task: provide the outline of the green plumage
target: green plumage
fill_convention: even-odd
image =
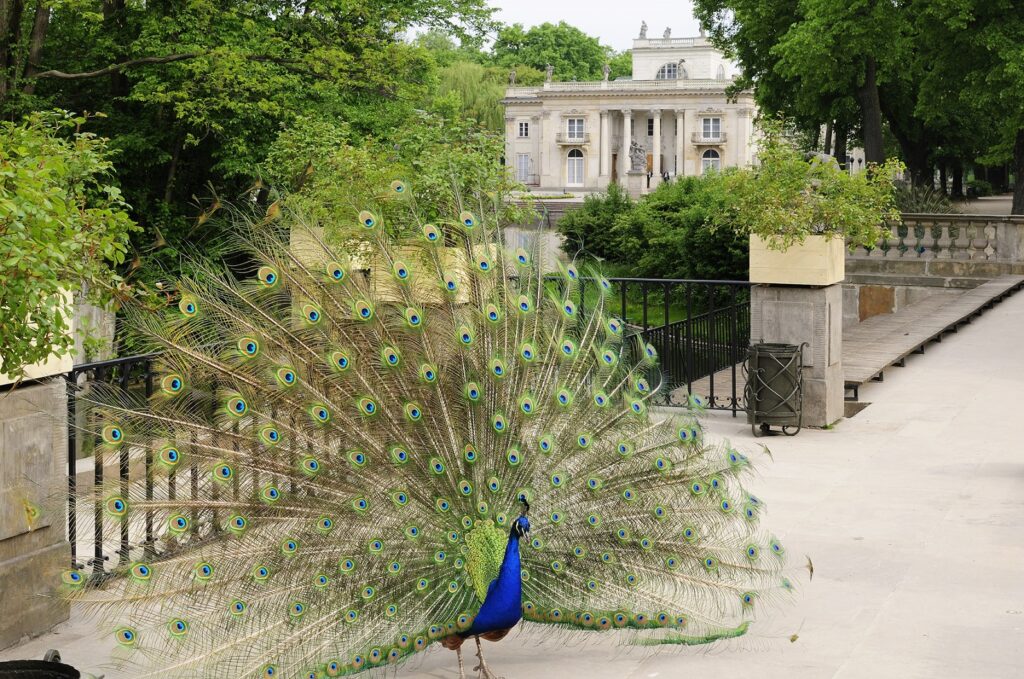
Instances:
[[[121,647],[155,675],[193,677],[335,677],[397,662],[470,625],[499,567],[521,495],[530,501],[532,532],[521,544],[524,618],[564,629],[630,628],[654,644],[688,644],[742,633],[757,607],[790,586],[781,576],[783,547],[758,527],[763,504],[740,485],[749,463],[739,452],[705,441],[693,413],[673,418],[650,407],[660,382],[654,349],[638,343],[606,304],[611,285],[570,265],[546,278],[534,253],[502,247],[487,198],[480,198],[447,221],[427,225],[418,217],[412,189],[397,181],[379,207],[354,214],[350,237],[329,243],[318,226],[251,227],[241,239],[257,263],[248,281],[213,275],[180,283],[181,294],[162,319],[138,314],[133,320],[163,351],[158,393],[149,403],[135,404],[97,394],[90,418],[108,456],[125,449],[153,456],[153,493],[144,484],[96,488],[108,524],[130,523],[132,536],[149,515],[158,538],[151,551],[135,550],[99,588],[68,572],[61,575],[62,590],[77,604],[100,607]]]

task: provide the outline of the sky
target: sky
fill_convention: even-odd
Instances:
[[[547,22],[552,23],[564,21],[599,39],[602,44],[608,45],[619,51],[631,48],[633,39],[638,37],[642,20],[648,23],[648,37],[661,38],[667,25],[672,27],[672,37],[691,37],[699,34],[699,26],[692,14],[692,3],[688,0],[667,1],[591,0],[488,0],[489,5],[498,9],[494,17],[507,24],[520,23],[527,27]]]

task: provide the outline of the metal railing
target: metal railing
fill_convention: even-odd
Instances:
[[[750,283],[744,281],[665,279],[611,278],[611,282],[616,289],[618,313],[627,325],[634,327],[658,352],[660,368],[668,386],[662,391],[663,404],[671,406],[685,405],[687,394],[700,395],[709,409],[732,411],[734,416],[744,409],[742,364],[750,342]]]
[[[103,486],[107,459],[101,448],[96,447],[98,437],[88,433],[90,427],[80,427],[77,421],[77,401],[80,393],[98,383],[106,384],[128,394],[134,390],[148,399],[154,392],[153,360],[158,354],[145,354],[79,365],[64,376],[68,386],[68,537],[71,548],[72,567],[83,568],[87,565],[78,560],[79,514],[80,508],[77,504],[78,451],[81,444],[83,450],[92,449],[94,487]],[[105,570],[105,562],[109,560],[107,538],[104,533],[104,513],[101,500],[97,498],[92,508],[93,556],[87,561],[93,576],[101,576]],[[128,446],[122,446],[117,453],[118,477],[121,491],[126,497],[129,491],[131,467],[131,452]],[[121,562],[128,560],[130,547],[129,522],[121,522],[117,553]],[[147,499],[153,498],[153,481],[150,472],[152,453],[147,451],[145,455],[145,490]],[[153,531],[152,516],[147,516],[144,527],[144,546],[149,551],[153,543]]]

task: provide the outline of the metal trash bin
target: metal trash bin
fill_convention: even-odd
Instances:
[[[81,675],[77,669],[63,663],[38,660],[19,660],[15,661],[0,662],[0,679],[79,679]]]
[[[768,343],[753,344],[749,349],[745,365],[746,383],[744,392],[749,423],[755,436],[772,434],[771,426],[779,426],[785,435],[792,436],[799,432],[802,426],[802,354],[805,343],[799,345]]]
[[[59,651],[50,648],[45,655],[43,660],[20,660],[0,662],[0,679],[80,679],[81,675],[76,668],[62,663]]]

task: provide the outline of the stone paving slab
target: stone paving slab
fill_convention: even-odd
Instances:
[[[706,676],[749,676],[772,679],[946,678],[1005,679],[1024,676],[1024,446],[1020,428],[1024,407],[1024,295],[1015,295],[916,359],[914,370],[894,371],[883,382],[864,385],[860,397],[872,405],[830,430],[803,430],[798,436],[759,439],[771,448],[773,460],[757,454],[759,475],[751,481],[754,491],[769,503],[764,521],[784,541],[797,574],[806,554],[816,565],[813,582],[803,573],[796,602],[761,618],[746,637],[705,647],[666,649],[655,654],[623,645],[625,637],[612,635],[575,636],[569,643],[549,637],[550,629],[529,627],[485,648],[490,666],[507,679],[665,679]],[[98,666],[109,643],[95,641],[88,624],[77,618],[54,633],[0,653],[0,658],[41,657],[47,648],[60,648],[66,660],[91,671]],[[402,679],[455,679],[455,654],[439,648],[389,674]],[[725,414],[712,414],[707,429],[750,452],[758,447],[747,426]],[[108,672],[107,679],[127,679],[132,673]]]

